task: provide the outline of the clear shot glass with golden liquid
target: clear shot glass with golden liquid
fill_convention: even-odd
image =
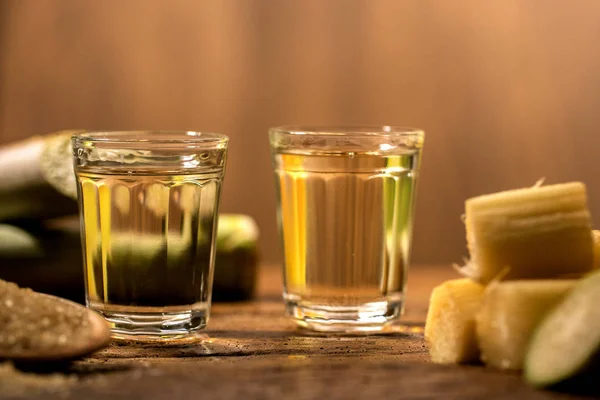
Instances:
[[[210,308],[219,199],[226,161],[228,138],[221,134],[190,132],[89,132],[73,136],[72,142],[81,219],[87,306],[104,316],[111,325],[114,337],[144,340],[182,338],[191,336],[207,324]]]
[[[287,313],[301,326],[312,330],[334,332],[377,332],[400,317],[403,309],[408,264],[410,255],[415,191],[424,136],[424,132],[414,129],[383,126],[379,127],[283,127],[270,129],[270,140],[278,201],[277,214],[284,256],[284,297]]]

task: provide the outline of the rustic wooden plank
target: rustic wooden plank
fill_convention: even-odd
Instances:
[[[185,362],[167,361],[160,364],[149,363],[145,368],[124,369],[117,373],[92,376],[71,392],[69,397],[86,396],[90,399],[108,397],[112,399],[141,397],[149,399],[171,398],[182,399],[212,398],[229,399],[346,399],[350,398],[397,399],[482,399],[567,399],[566,395],[536,391],[524,385],[517,376],[500,374],[481,368],[469,367],[459,368],[445,367],[405,361],[400,359],[378,360],[323,356],[307,357],[278,356],[272,357],[259,357],[228,359],[205,359]]]
[[[568,395],[534,390],[523,383],[518,375],[502,373],[479,366],[465,367],[435,365],[429,362],[422,331],[429,293],[436,284],[455,275],[449,267],[414,267],[410,277],[410,292],[406,315],[403,322],[385,334],[368,336],[340,336],[309,333],[295,328],[283,315],[283,306],[280,299],[281,283],[279,269],[263,268],[259,288],[259,299],[253,302],[220,304],[214,306],[212,318],[203,340],[194,344],[163,345],[115,344],[91,357],[67,367],[67,372],[75,373],[79,380],[65,389],[52,393],[37,393],[29,398],[60,399],[142,398],[149,399],[187,399],[208,398],[231,399],[344,399],[348,398],[417,399],[437,398],[452,399],[557,399],[577,398]]]

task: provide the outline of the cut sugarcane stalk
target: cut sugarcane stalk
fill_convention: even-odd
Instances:
[[[26,228],[0,223],[0,279],[8,280],[33,289],[78,301],[83,301],[83,286],[84,282],[79,221],[75,219],[58,221],[50,221],[45,225],[33,225]],[[254,293],[258,270],[258,228],[254,220],[247,215],[221,214],[217,231],[213,299],[219,301],[243,300],[251,297]],[[163,248],[161,238],[143,240],[127,241],[115,240],[111,256],[121,260],[114,260],[119,263],[126,259],[131,262],[140,274],[144,273],[160,255]],[[189,248],[189,244],[182,241],[171,240],[167,255],[171,265],[175,264]],[[136,246],[127,246],[129,242]]]
[[[520,280],[522,281],[493,282],[487,287],[482,306],[476,316],[476,328],[478,344],[481,352],[481,359],[487,365],[502,369],[518,370],[522,368],[526,349],[533,331],[546,313],[554,307],[575,285],[576,280]]]
[[[445,364],[454,363],[465,363],[477,361],[479,356],[475,332],[475,316],[480,307],[484,292],[483,286],[468,279],[464,278],[447,281],[435,288],[432,293],[425,328],[425,339],[433,362]]]
[[[218,231],[216,242],[217,251],[216,255],[213,291],[213,299],[217,301],[244,300],[253,296],[257,280],[259,254],[258,249],[259,229],[255,221],[250,216],[239,214],[221,214],[219,218]]]
[[[0,147],[0,221],[13,220],[50,218],[65,215],[77,213],[76,190],[74,178],[70,137],[78,131],[63,131],[53,134],[34,137],[29,139]]]
[[[30,225],[25,228],[6,224],[0,224],[0,279],[15,282],[24,287],[29,287],[37,291],[56,295],[80,302],[84,300],[83,274],[81,244],[78,221],[66,223],[61,221],[45,224]]]
[[[600,230],[594,230],[592,231],[593,237],[593,243],[594,263],[594,269],[600,269]]]
[[[118,268],[94,269],[96,275],[88,273],[88,285],[93,285],[106,279],[112,283],[108,289],[107,297],[119,304],[124,297],[130,302],[135,297],[132,293],[134,282],[143,280],[149,274],[156,276],[165,275],[165,279],[146,280],[144,291],[145,301],[163,302],[166,291],[183,300],[171,300],[183,302],[185,298],[193,298],[195,293],[185,293],[182,289],[165,291],[166,277],[175,274],[194,274],[189,268],[195,268],[189,261],[192,243],[178,237],[165,238],[159,235],[141,238],[134,238],[130,235],[117,234],[111,235],[107,252],[111,265],[116,266],[127,265],[129,280],[122,279],[122,270]],[[220,214],[216,240],[216,249],[213,288],[213,297],[215,301],[224,300],[243,300],[252,296],[255,288],[258,262],[258,228],[254,220],[247,215],[231,214]],[[208,237],[202,237],[195,246],[208,257],[210,250]],[[99,245],[97,251],[102,251]],[[99,275],[104,272],[107,276]]]
[[[590,214],[588,210],[585,185],[578,182],[569,183],[513,190],[476,197],[466,201],[466,221],[467,239],[471,260],[463,270],[470,277],[483,283],[489,283],[503,271],[508,271],[503,279],[545,279],[585,273],[593,269],[594,257]]]
[[[600,353],[600,291],[600,272],[595,272],[588,277],[579,281],[573,289],[543,320],[539,325],[534,334],[528,349],[524,365],[524,374],[526,379],[530,384],[540,387],[550,386],[566,380],[584,372],[597,360]]]

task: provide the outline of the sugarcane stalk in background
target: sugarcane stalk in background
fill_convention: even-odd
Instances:
[[[68,130],[32,138],[0,147],[0,220],[10,224],[0,224],[0,278],[12,281],[35,290],[81,301],[83,297],[83,269],[78,219],[58,223],[49,219],[78,213],[70,137],[79,130]],[[257,243],[259,230],[250,216],[223,214],[220,218],[217,240],[213,297],[218,300],[237,300],[249,298],[253,293],[255,287],[258,258]],[[160,253],[161,245],[138,242],[135,248],[115,246],[112,253],[113,258],[126,258],[141,268],[153,264],[147,259]],[[168,256],[175,265],[179,255],[177,245],[168,250]],[[186,248],[180,246],[181,254],[186,254]]]
[[[84,282],[79,224],[77,218],[29,225],[25,228],[6,224],[0,224],[0,278],[18,283],[21,286],[82,302],[84,293]],[[215,301],[245,300],[251,297],[255,290],[258,260],[258,229],[253,219],[246,215],[220,214],[217,235],[213,297]],[[155,242],[142,241],[128,242],[132,245],[123,246],[123,242],[115,240],[111,249],[112,260],[128,260],[133,277],[145,275],[156,261],[164,257],[162,245],[159,240]],[[175,266],[185,264],[179,262],[178,258],[187,253],[188,244],[183,243],[168,249],[169,263]],[[158,302],[164,301],[164,288],[159,286],[147,289],[150,294],[154,293]],[[111,296],[118,298],[121,292],[127,289],[113,286]]]
[[[249,215],[235,214],[220,214],[216,242],[215,270],[213,288],[213,300],[218,301],[243,300],[253,296],[257,280],[259,255],[258,248],[259,229],[255,221]]]
[[[78,131],[60,131],[49,135],[39,136],[0,147],[0,221],[31,220],[44,219],[77,213],[77,207],[70,137]]]
[[[84,284],[82,261],[81,241],[78,220],[60,222],[29,224],[26,228],[5,224],[0,224],[0,279],[6,280],[17,283],[23,287],[29,287],[37,291],[56,295],[80,302],[84,300]]]

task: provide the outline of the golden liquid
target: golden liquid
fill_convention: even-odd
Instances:
[[[413,203],[416,179],[417,155],[413,153],[388,156],[350,153],[332,154],[275,154],[276,181],[278,188],[278,216],[284,251],[284,275],[287,299],[331,306],[351,306],[393,299],[401,301],[404,289],[411,242]]]
[[[81,212],[84,235],[84,251],[88,304],[95,308],[127,310],[132,307],[160,307],[166,310],[189,309],[189,305],[201,305],[210,302],[213,259],[211,244],[215,231],[217,204],[221,183],[220,174],[170,175],[102,174],[78,172],[78,188],[82,200]]]

